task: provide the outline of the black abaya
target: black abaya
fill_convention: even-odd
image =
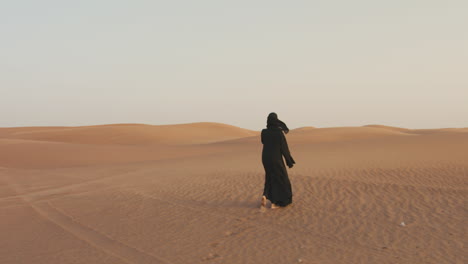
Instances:
[[[277,127],[270,127],[262,130],[261,136],[261,140],[263,144],[262,161],[265,171],[266,178],[265,176],[264,196],[274,204],[280,206],[286,206],[292,203],[292,192],[291,185],[284,162],[283,156],[288,167],[292,167],[295,162],[291,156],[285,136],[281,128]]]

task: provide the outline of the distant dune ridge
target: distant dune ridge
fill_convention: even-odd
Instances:
[[[69,127],[32,127],[0,128],[0,138],[9,139],[83,144],[110,145],[149,145],[153,144],[174,145],[205,144],[258,136],[259,132],[225,124],[208,122],[168,125],[121,124]],[[291,130],[290,137],[294,139],[306,136],[315,137],[316,140],[365,138],[395,135],[414,135],[450,132],[468,132],[468,128],[419,129],[410,129],[378,125],[368,125],[360,127],[338,127],[326,128],[304,127]]]
[[[207,123],[200,123],[169,125],[159,125],[159,126],[140,124],[125,124],[105,125],[74,127],[43,127],[9,128],[0,129],[0,136],[17,139],[23,139],[40,141],[63,142],[85,144],[108,144],[129,145],[152,144],[195,144],[208,143],[257,135],[257,132],[228,125],[217,123]]]
[[[168,125],[120,124],[74,127],[30,127],[0,128],[0,249],[0,263],[139,263],[310,263],[463,263],[468,256],[465,250],[467,214],[464,209],[468,192],[468,128],[410,129],[378,125],[327,128],[305,127],[293,129],[286,136],[293,156],[297,163],[289,172],[294,192],[292,207],[262,212],[258,210],[263,184],[260,132],[218,123],[199,123]]]

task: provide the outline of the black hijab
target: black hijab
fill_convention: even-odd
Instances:
[[[279,128],[287,134],[289,131],[289,130],[285,123],[278,119],[278,117],[276,113],[273,112],[269,114],[267,120],[267,128]]]

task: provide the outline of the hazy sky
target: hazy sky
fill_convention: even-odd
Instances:
[[[205,121],[220,122],[257,130],[263,128],[269,112],[274,111],[292,128],[303,126],[356,126],[376,123],[414,128],[451,127],[468,127],[468,1],[464,0],[302,0],[250,0],[246,1],[198,0],[125,0],[83,0],[77,1],[51,0],[0,0],[0,126],[77,125],[124,123],[169,124]]]

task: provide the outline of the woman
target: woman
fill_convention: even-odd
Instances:
[[[292,203],[292,192],[291,185],[283,159],[284,158],[288,167],[292,168],[295,162],[290,153],[284,133],[290,132],[285,123],[278,119],[277,113],[270,113],[267,119],[267,129],[263,129],[261,135],[261,139],[263,146],[262,157],[262,161],[265,171],[265,183],[261,206],[265,208],[268,199],[271,203],[271,208],[274,209],[286,206]]]

